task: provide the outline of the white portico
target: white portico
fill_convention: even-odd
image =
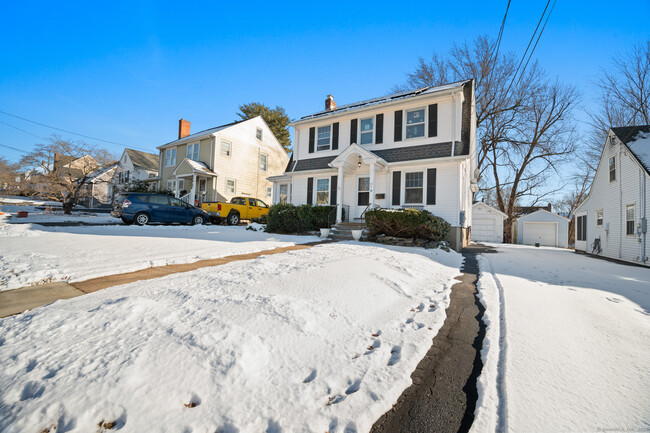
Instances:
[[[342,222],[343,203],[348,204],[352,210],[355,217],[360,218],[365,209],[373,209],[376,205],[376,188],[377,172],[380,171],[388,180],[388,171],[386,161],[370,151],[355,143],[352,143],[328,165],[338,170],[338,177],[336,197],[336,222]],[[356,198],[347,196],[352,189],[346,187],[353,179],[356,190]],[[367,178],[365,174],[364,165],[368,168]]]

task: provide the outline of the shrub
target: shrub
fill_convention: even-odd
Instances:
[[[292,204],[276,204],[271,206],[267,215],[267,232],[282,233],[297,233],[311,231],[329,227],[328,218],[334,207],[328,206],[320,206],[304,205],[296,206]]]
[[[369,228],[371,237],[380,234],[384,234],[390,236],[409,238],[420,238],[439,242],[447,239],[450,233],[451,226],[447,221],[440,217],[435,216],[426,210],[406,209],[402,210],[382,209],[373,209],[365,213],[366,222]]]
[[[261,224],[267,224],[268,222],[268,214],[265,214],[257,218],[253,218],[251,222]]]

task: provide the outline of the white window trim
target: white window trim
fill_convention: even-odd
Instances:
[[[421,139],[427,137],[427,121],[426,121],[428,114],[428,110],[426,106],[414,108],[404,110],[403,123],[403,128],[404,140]],[[423,109],[423,120],[424,130],[422,136],[412,137],[408,137],[407,128],[410,126],[419,125],[417,124],[413,124],[409,125],[407,122],[408,117],[408,113],[414,111],[419,111]]]
[[[221,156],[226,156],[224,157],[231,158],[232,156],[232,142],[227,140],[222,139],[221,142],[220,152]],[[225,154],[224,151],[223,146],[224,144],[228,144],[229,145],[229,149],[228,154]]]
[[[319,178],[315,178],[315,185],[314,192],[313,203],[318,206],[329,206],[330,204],[331,191],[330,190],[331,185],[329,177],[323,177]],[[319,204],[318,201],[318,181],[320,180],[326,180],[327,182],[327,203],[323,204]],[[320,191],[323,192],[325,191]]]
[[[635,203],[626,205],[625,212],[625,227],[626,237],[632,237],[636,236],[636,204]],[[629,212],[627,212],[629,208],[632,208],[633,219],[631,220],[633,223],[633,233],[628,235],[627,230],[627,223],[630,221],[627,216]]]
[[[194,142],[196,143],[189,144],[187,145],[186,152],[186,158],[191,160],[198,161],[200,157],[200,142]],[[196,154],[197,159],[193,158],[194,154]],[[192,151],[190,154],[190,149],[192,149]]]
[[[602,227],[604,222],[604,213],[602,209],[595,211],[595,215],[596,219],[595,223],[597,227]],[[599,219],[598,217],[600,212],[601,216],[600,220],[601,220],[600,224],[598,223]]]
[[[260,141],[264,140],[263,139],[263,129],[258,127],[256,127],[256,139]],[[259,134],[259,138],[258,136]]]
[[[267,186],[266,189],[266,198],[272,198],[273,194],[273,187],[269,186]]]
[[[236,179],[226,178],[225,186],[225,190],[226,194],[236,194]],[[229,191],[228,182],[231,181],[233,182],[233,191],[232,193]]]
[[[421,205],[424,206],[426,202],[426,193],[425,189],[427,182],[426,176],[428,171],[424,170],[416,170],[414,171],[404,172],[403,174],[402,183],[403,187],[402,188],[403,192],[402,205],[407,206],[417,206]],[[420,187],[422,190],[422,201],[418,203],[406,203],[406,175],[412,173],[422,173],[422,187]],[[411,189],[416,189],[414,188],[408,188]]]
[[[358,137],[359,145],[363,146],[364,145],[370,145],[375,144],[375,140],[376,136],[375,132],[376,130],[376,116],[369,116],[371,117],[366,117],[359,120],[358,133]],[[370,143],[368,143],[362,144],[362,134],[364,133],[361,128],[363,127],[361,125],[364,120],[370,120],[368,119],[372,120],[372,126],[373,124],[372,130],[368,131],[365,131],[366,134],[371,132],[372,136],[372,139]]]
[[[361,174],[361,175],[356,176],[356,190],[355,205],[358,206],[365,206],[363,205],[359,205],[358,202],[358,197],[360,192],[367,192],[368,194],[368,200],[370,204],[370,176],[365,174]],[[363,178],[367,178],[369,182],[368,185],[369,190],[360,191],[359,188],[359,180]]]
[[[608,159],[608,177],[609,183],[613,183],[616,182],[617,179],[616,154]],[[614,178],[612,181],[611,176],[611,171],[610,162],[613,158],[614,160]]]
[[[316,152],[323,151],[321,152],[330,151],[332,147],[332,140],[333,124],[326,124],[328,125],[323,125],[315,127],[315,150]],[[319,138],[319,134],[318,130],[321,128],[326,128],[324,127],[329,127],[329,142],[328,140],[327,148],[319,149],[319,143],[318,145]]]
[[[165,166],[167,167],[171,167],[176,165],[177,148],[169,148],[165,150]],[[170,155],[169,160],[169,164],[168,161],[167,155],[168,151]]]
[[[262,153],[260,153],[259,160],[259,169],[262,171],[268,171],[268,154]],[[263,155],[265,158],[265,162],[264,164],[265,166],[266,167],[262,168],[262,159]]]

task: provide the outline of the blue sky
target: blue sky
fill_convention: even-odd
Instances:
[[[331,92],[339,105],[385,94],[405,80],[405,73],[414,69],[419,55],[428,58],[433,51],[445,52],[453,45],[486,33],[496,38],[506,5],[506,0],[490,2],[353,3],[345,2],[289,3],[221,2],[8,2],[3,5],[3,22],[0,32],[3,47],[0,59],[0,111],[64,129],[150,151],[177,137],[178,118],[190,119],[194,132],[236,120],[237,105],[255,101],[284,107],[292,119],[323,109],[325,96]],[[614,53],[629,52],[634,44],[650,39],[650,1],[611,2],[558,0],[535,55],[545,69],[562,81],[576,85],[585,95],[585,105],[593,104],[594,82],[601,67],[607,67]],[[542,0],[515,1],[511,3],[501,47],[522,55],[546,2]],[[65,138],[77,138],[0,113],[0,144],[28,151],[38,142],[56,132]],[[16,162],[22,154],[0,146],[0,156]],[[124,148],[86,139],[119,155]]]

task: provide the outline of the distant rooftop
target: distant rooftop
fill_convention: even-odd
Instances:
[[[335,109],[330,111],[325,110],[300,118],[300,120],[305,120],[322,117],[326,116],[368,107],[398,100],[402,100],[422,95],[425,95],[461,87],[465,84],[469,82],[469,79],[457,82],[434,87],[426,87],[392,94],[380,97],[339,106]]]
[[[138,166],[147,170],[158,171],[159,167],[159,155],[127,148],[126,151],[134,166]]]

